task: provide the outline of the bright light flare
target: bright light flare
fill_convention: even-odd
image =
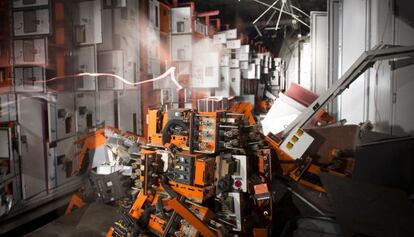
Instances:
[[[41,81],[37,81],[37,83],[45,83],[57,80],[68,78],[70,77],[75,78],[86,76],[98,77],[99,76],[106,76],[111,77],[115,80],[119,80],[125,84],[132,86],[138,86],[147,83],[156,81],[161,80],[170,76],[171,81],[177,86],[177,90],[179,90],[183,89],[183,88],[176,79],[175,76],[175,67],[171,67],[165,72],[161,75],[157,77],[143,81],[137,82],[131,82],[120,76],[115,74],[107,73],[93,73],[85,72],[72,75],[71,75],[56,77],[47,80]]]

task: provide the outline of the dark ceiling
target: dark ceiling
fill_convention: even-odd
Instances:
[[[250,39],[254,39],[256,41],[262,41],[265,46],[272,52],[277,55],[282,42],[285,38],[299,34],[305,35],[309,32],[309,28],[297,22],[296,24],[292,24],[293,18],[286,14],[282,14],[280,24],[281,28],[277,31],[273,30],[264,29],[276,25],[279,12],[272,9],[267,12],[256,24],[261,34],[261,37],[253,25],[252,22],[269,7],[265,5],[270,5],[274,3],[274,0],[196,0],[196,10],[199,12],[214,10],[220,10],[220,17],[222,25],[227,24],[231,27],[237,27],[240,32],[247,34]],[[326,11],[326,0],[286,0],[286,6],[293,6],[298,8],[309,15],[310,11]],[[287,12],[292,12],[308,25],[310,20],[308,17],[294,9],[290,8],[284,8]],[[283,0],[279,0],[274,7],[280,8]]]

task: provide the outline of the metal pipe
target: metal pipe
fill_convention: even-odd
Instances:
[[[280,11],[279,14],[278,19],[276,25],[274,29],[277,30],[277,28],[278,28],[282,13],[282,11]],[[283,10],[285,2],[286,1],[282,0],[282,4],[281,9]]]
[[[266,27],[268,25],[273,18],[276,12],[277,12],[275,9],[272,14],[269,18],[267,22],[266,23]]]
[[[297,7],[295,7],[295,6],[291,4],[290,7],[291,5],[291,9],[292,8],[306,16],[306,17],[310,18],[310,15],[309,15]]]
[[[276,0],[273,4],[268,7],[261,15],[254,20],[252,24],[254,24],[264,15],[280,0]]]
[[[310,28],[310,26],[301,20],[296,15],[289,12],[287,12],[278,8],[274,7],[271,7],[274,9],[284,13],[291,16],[299,22],[306,26],[306,27]],[[270,5],[259,0],[252,0],[255,2],[269,7]]]

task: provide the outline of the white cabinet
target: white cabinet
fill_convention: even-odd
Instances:
[[[78,12],[79,16],[75,24],[75,37],[76,43],[81,45],[94,44],[102,43],[102,24],[101,19],[102,17],[101,0],[95,0],[93,1],[84,1],[78,3]]]
[[[171,38],[172,61],[191,61],[192,59],[192,35],[190,34],[188,35],[172,35]]]
[[[70,137],[75,135],[76,128],[75,127],[75,100],[74,93],[59,93],[57,94],[51,94],[48,105],[49,119],[49,140],[52,141],[59,140]]]
[[[13,0],[13,8],[33,7],[43,6],[48,5],[48,0],[33,0],[29,1],[23,0]]]
[[[160,11],[159,2],[156,0],[149,0],[149,23],[150,27],[155,28],[153,29],[159,30],[160,28]]]
[[[113,74],[110,76],[100,76],[98,81],[99,89],[123,89],[123,83],[120,78],[124,79],[123,78],[123,64],[124,66],[123,51],[121,50],[115,50],[111,51],[101,52],[98,55],[98,72],[103,73]]]
[[[43,91],[44,85],[45,84],[44,69],[41,67],[15,67],[14,70],[14,76],[15,90],[18,92],[36,92]]]
[[[38,9],[36,10],[31,10],[17,11],[13,13],[13,23],[14,35],[17,36],[39,35],[44,34],[49,34],[49,9]]]
[[[95,46],[83,46],[75,50],[73,58],[74,65],[74,69],[75,73],[96,73]],[[96,86],[95,87],[96,81],[96,77],[90,76],[85,76],[81,77],[77,77],[74,79],[77,90],[95,90]]]
[[[16,121],[16,102],[15,95],[13,94],[0,94],[0,122]]]
[[[75,97],[76,111],[76,126],[77,124],[76,130],[78,134],[83,134],[88,132],[96,126],[96,102],[95,93],[93,92],[84,92],[80,93],[76,93]]]
[[[33,39],[15,40],[13,41],[14,51],[14,61],[15,65],[46,65],[46,40],[42,38],[43,39]]]
[[[207,53],[203,53],[198,57],[193,60],[192,71],[192,86],[195,88],[217,88],[219,85],[219,52],[209,52]]]
[[[189,7],[181,7],[177,8],[171,8],[171,31],[173,34],[182,33],[191,33],[192,31],[192,15],[191,8]]]
[[[231,95],[235,96],[239,96],[241,93],[241,74],[239,69],[230,69],[230,91]]]

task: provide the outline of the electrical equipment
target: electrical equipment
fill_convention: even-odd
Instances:
[[[194,23],[194,32],[199,34],[203,36],[208,35],[208,33],[206,25],[197,20]]]
[[[194,185],[197,186],[203,187],[205,186],[209,186],[213,184],[215,180],[214,181],[214,177],[215,159],[212,157],[207,157],[205,158],[197,158],[195,161],[195,170]]]
[[[240,64],[240,63],[238,59],[231,59],[230,62],[229,66],[231,67],[229,68],[239,68]]]
[[[218,138],[218,127],[220,119],[221,113],[219,112],[201,112],[193,114],[192,119],[190,137],[191,137],[190,142],[190,152],[198,152],[202,153],[213,154],[219,150],[219,146],[217,138]]]
[[[13,41],[14,53],[14,65],[46,65],[46,39],[40,38],[38,39],[33,39],[15,40]]]
[[[49,172],[49,179],[48,184],[50,189],[57,187],[70,181],[75,177],[74,172],[77,165],[77,160],[73,158],[75,158],[76,146],[74,147],[75,137],[71,137],[49,144],[49,155],[50,157],[48,166]]]
[[[13,12],[14,35],[17,36],[40,35],[43,34],[49,34],[49,26],[50,28],[49,19],[49,9],[34,9],[36,10],[31,10],[17,11]]]
[[[225,30],[226,39],[237,39],[237,29],[231,29],[226,31]]]
[[[240,68],[242,71],[243,77],[246,78],[245,73],[244,69],[245,70],[248,70],[249,68],[249,62],[247,61],[240,61]]]
[[[15,67],[14,70],[14,75],[15,87],[16,91],[21,92],[36,92],[43,91],[45,82],[44,71],[45,70],[41,67]]]
[[[192,52],[193,54],[192,47],[193,43],[192,40],[192,36],[193,35],[190,34],[186,35],[172,35],[171,38],[171,53],[172,61],[191,61],[192,59]]]
[[[96,52],[94,46],[84,46],[82,47],[78,47],[74,52],[74,57],[73,55],[74,63],[74,69],[75,73],[96,73],[96,63],[95,56]],[[83,76],[75,78],[75,84],[77,90],[95,90],[96,86],[96,77],[90,76]]]
[[[236,172],[232,175],[231,176],[233,181],[233,185],[232,186],[234,190],[239,190],[243,192],[247,192],[247,180],[248,176],[247,165],[247,156],[243,155],[234,155],[232,156],[236,161]]]
[[[46,139],[44,132],[47,128],[44,122],[46,115],[44,112],[45,101],[38,98],[44,96],[40,94],[30,94],[32,95],[19,94],[17,97],[18,107],[17,105],[19,115],[18,120],[20,126],[19,149],[21,157],[20,161],[22,185],[22,191],[23,199],[28,199],[46,190],[47,188],[46,182],[47,178],[47,171],[45,168],[46,155],[45,146],[41,145]]]
[[[151,28],[148,29],[147,40],[148,58],[153,59],[160,59],[160,34],[159,30],[155,30]]]
[[[230,56],[228,55],[222,55],[220,58],[220,66],[223,67],[228,67],[230,64]]]
[[[89,131],[95,127],[96,125],[96,108],[95,93],[88,93],[84,92],[82,93],[76,93],[75,97],[76,111],[76,123],[77,127],[76,130],[78,134],[81,134]]]
[[[237,40],[228,40],[226,46],[228,47],[226,48],[233,49],[239,49],[241,45],[241,41],[239,39]]]
[[[98,52],[98,71],[101,73],[106,73],[115,75],[122,78],[123,76],[123,50],[114,50],[112,51]],[[114,76],[99,76],[98,85],[101,90],[109,89],[113,89],[118,90],[123,88],[123,82]]]
[[[112,15],[112,9],[103,9],[102,12],[102,23],[104,27],[102,29],[102,43],[98,45],[98,50],[101,51],[113,50],[114,40],[115,36],[114,38],[113,26],[116,24],[113,24]],[[103,1],[104,3],[105,5],[105,1]]]
[[[225,194],[227,195],[222,195],[218,196],[216,200],[218,201],[217,207],[218,206],[219,206],[218,210],[217,215],[231,225],[231,230],[239,232],[242,231],[242,198],[241,193],[237,192],[229,192]]]
[[[158,1],[156,0],[149,0],[149,23],[150,27],[155,28],[153,29],[159,30],[160,28],[160,6]]]
[[[257,73],[256,72],[257,66],[258,65],[250,63],[252,64],[248,64],[248,69],[246,69],[242,70],[242,74],[244,79],[254,79],[258,78],[256,76]]]
[[[97,111],[98,124],[101,125],[109,126],[113,127],[117,127],[115,123],[116,121],[116,116],[115,112],[117,99],[116,101],[116,92],[112,91],[100,91],[98,92],[97,93],[98,98],[97,100],[98,104]]]
[[[291,133],[284,141],[281,145],[280,148],[285,152],[291,157],[294,159],[298,159],[302,157],[302,156],[312,143],[315,139],[307,133],[301,129],[298,129],[295,133]]]
[[[132,165],[133,170],[132,173],[133,177],[135,177],[135,182],[134,184],[137,189],[142,189],[144,194],[147,194],[152,187],[159,184],[158,174],[163,172],[164,163],[160,156],[159,157],[155,151],[147,150],[141,150],[139,155],[135,158],[132,158],[136,160]]]
[[[169,179],[175,182],[193,186],[195,175],[195,160],[199,159],[203,157],[202,155],[191,155],[187,153],[177,153],[173,160],[172,167],[168,172],[167,176],[168,174]]]
[[[210,52],[206,53],[201,53],[201,57],[197,57],[193,60],[192,71],[192,86],[195,88],[215,88],[219,87],[219,53],[215,52]]]
[[[75,42],[80,45],[97,44],[102,42],[102,24],[101,19],[102,15],[101,4],[101,0],[94,0],[92,1],[83,1],[78,3],[78,13],[79,15],[75,22],[75,33],[74,31]]]
[[[213,43],[216,44],[225,44],[227,40],[226,38],[226,34],[224,33],[218,33],[214,35],[213,38]]]
[[[140,134],[141,129],[141,124],[140,120],[141,116],[140,95],[139,91],[131,90],[124,91],[119,91],[117,99],[118,103],[119,123],[118,128],[124,131],[128,131]]]
[[[59,140],[73,136],[76,134],[75,119],[75,104],[74,106],[75,99],[73,93],[59,93],[57,94],[51,94],[48,104],[49,118],[49,137],[50,141],[54,141]]]
[[[172,34],[185,33],[191,33],[192,31],[192,12],[191,7],[179,7],[177,8],[171,8],[171,32]]]
[[[16,119],[16,99],[15,95],[11,94],[0,94],[0,122],[4,122],[15,121]]]
[[[242,95],[241,94],[241,76],[240,69],[230,69],[230,94],[236,96]]]
[[[215,89],[215,96],[228,97],[230,96],[230,68],[228,67],[220,67],[220,76],[219,87]]]
[[[33,0],[29,1],[25,0],[14,0],[13,3],[13,8],[33,7],[42,6],[46,5],[48,4],[48,0]]]

